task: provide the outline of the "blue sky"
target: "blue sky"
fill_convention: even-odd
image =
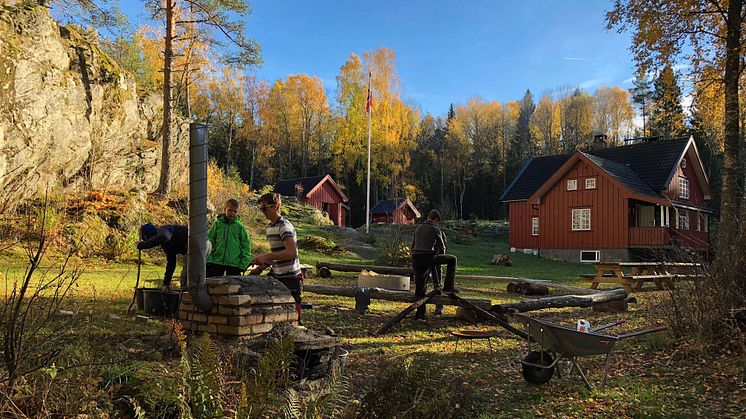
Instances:
[[[351,52],[359,54],[383,46],[394,49],[405,100],[434,115],[444,115],[450,103],[462,103],[474,96],[503,102],[520,99],[527,88],[533,92],[536,100],[544,91],[566,85],[580,86],[591,92],[604,84],[629,87],[634,68],[629,49],[629,34],[605,30],[604,13],[611,8],[611,1],[576,0],[472,1],[409,0],[403,1],[253,0],[253,13],[247,19],[247,33],[262,45],[263,66],[253,71],[259,78],[272,81],[298,72],[319,76],[332,98],[336,88],[335,76]],[[134,21],[142,3],[137,0],[121,0],[124,9]]]

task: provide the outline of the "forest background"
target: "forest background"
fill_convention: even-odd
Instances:
[[[381,199],[410,198],[422,212],[437,207],[449,218],[499,219],[507,215],[498,198],[531,157],[568,153],[588,148],[596,135],[607,134],[610,147],[624,144],[624,140],[646,136],[674,137],[695,135],[715,190],[719,183],[718,160],[722,151],[723,111],[722,88],[674,70],[682,68],[666,63],[639,71],[631,89],[605,85],[591,92],[570,84],[536,94],[527,86],[524,96],[512,102],[487,101],[477,97],[443,110],[443,115],[422,114],[417,105],[404,99],[404,81],[398,77],[395,51],[385,47],[359,53],[351,52],[336,76],[336,91],[328,93],[319,77],[307,74],[290,74],[278,80],[260,80],[250,72],[261,63],[259,44],[243,38],[243,25],[235,18],[251,11],[246,1],[215,12],[226,30],[203,24],[206,16],[200,15],[199,2],[144,1],[153,22],[164,21],[163,25],[132,25],[113,2],[100,2],[96,9],[85,9],[86,2],[53,2],[55,16],[62,21],[77,23],[95,32],[105,51],[135,78],[141,95],[164,90],[164,36],[171,30],[170,101],[172,112],[209,124],[209,155],[222,168],[255,190],[283,179],[331,174],[350,198],[352,226],[364,224],[368,120],[365,105],[370,84],[374,104],[371,121],[371,206]],[[167,28],[167,12],[171,14],[171,29]],[[682,105],[691,99],[691,106],[685,110]]]

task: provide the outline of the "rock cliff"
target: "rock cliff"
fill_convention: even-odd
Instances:
[[[140,188],[152,192],[157,186],[160,167],[161,148],[162,104],[158,94],[140,98],[133,80],[118,64],[100,50],[90,35],[74,26],[61,27],[51,17],[45,7],[18,7],[0,6],[0,191],[0,212],[7,210],[24,199],[47,190],[116,189]],[[177,119],[172,129],[172,180],[175,188],[186,183],[188,152],[188,122]]]

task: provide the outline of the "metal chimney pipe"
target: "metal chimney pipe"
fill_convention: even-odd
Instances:
[[[207,230],[207,167],[208,163],[207,148],[207,125],[190,122],[189,140],[189,233],[187,257],[187,289],[196,307],[203,312],[207,312],[211,310],[213,304],[206,285],[206,252]]]

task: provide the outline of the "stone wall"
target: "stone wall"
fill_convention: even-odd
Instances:
[[[549,259],[559,260],[563,260],[576,263],[580,262],[580,253],[581,249],[539,249],[539,256]],[[629,261],[629,253],[628,249],[582,249],[585,250],[600,250],[600,260],[606,262],[618,262]]]
[[[137,188],[153,191],[158,185],[161,154],[162,101],[158,94],[143,98],[138,97],[136,85],[130,75],[97,47],[94,36],[72,26],[61,27],[51,17],[47,8],[40,6],[0,6],[0,190],[0,212],[10,209],[19,202],[48,189],[70,191],[85,189],[125,189]],[[172,131],[172,180],[175,188],[186,183],[188,155],[188,122],[176,119]]]

